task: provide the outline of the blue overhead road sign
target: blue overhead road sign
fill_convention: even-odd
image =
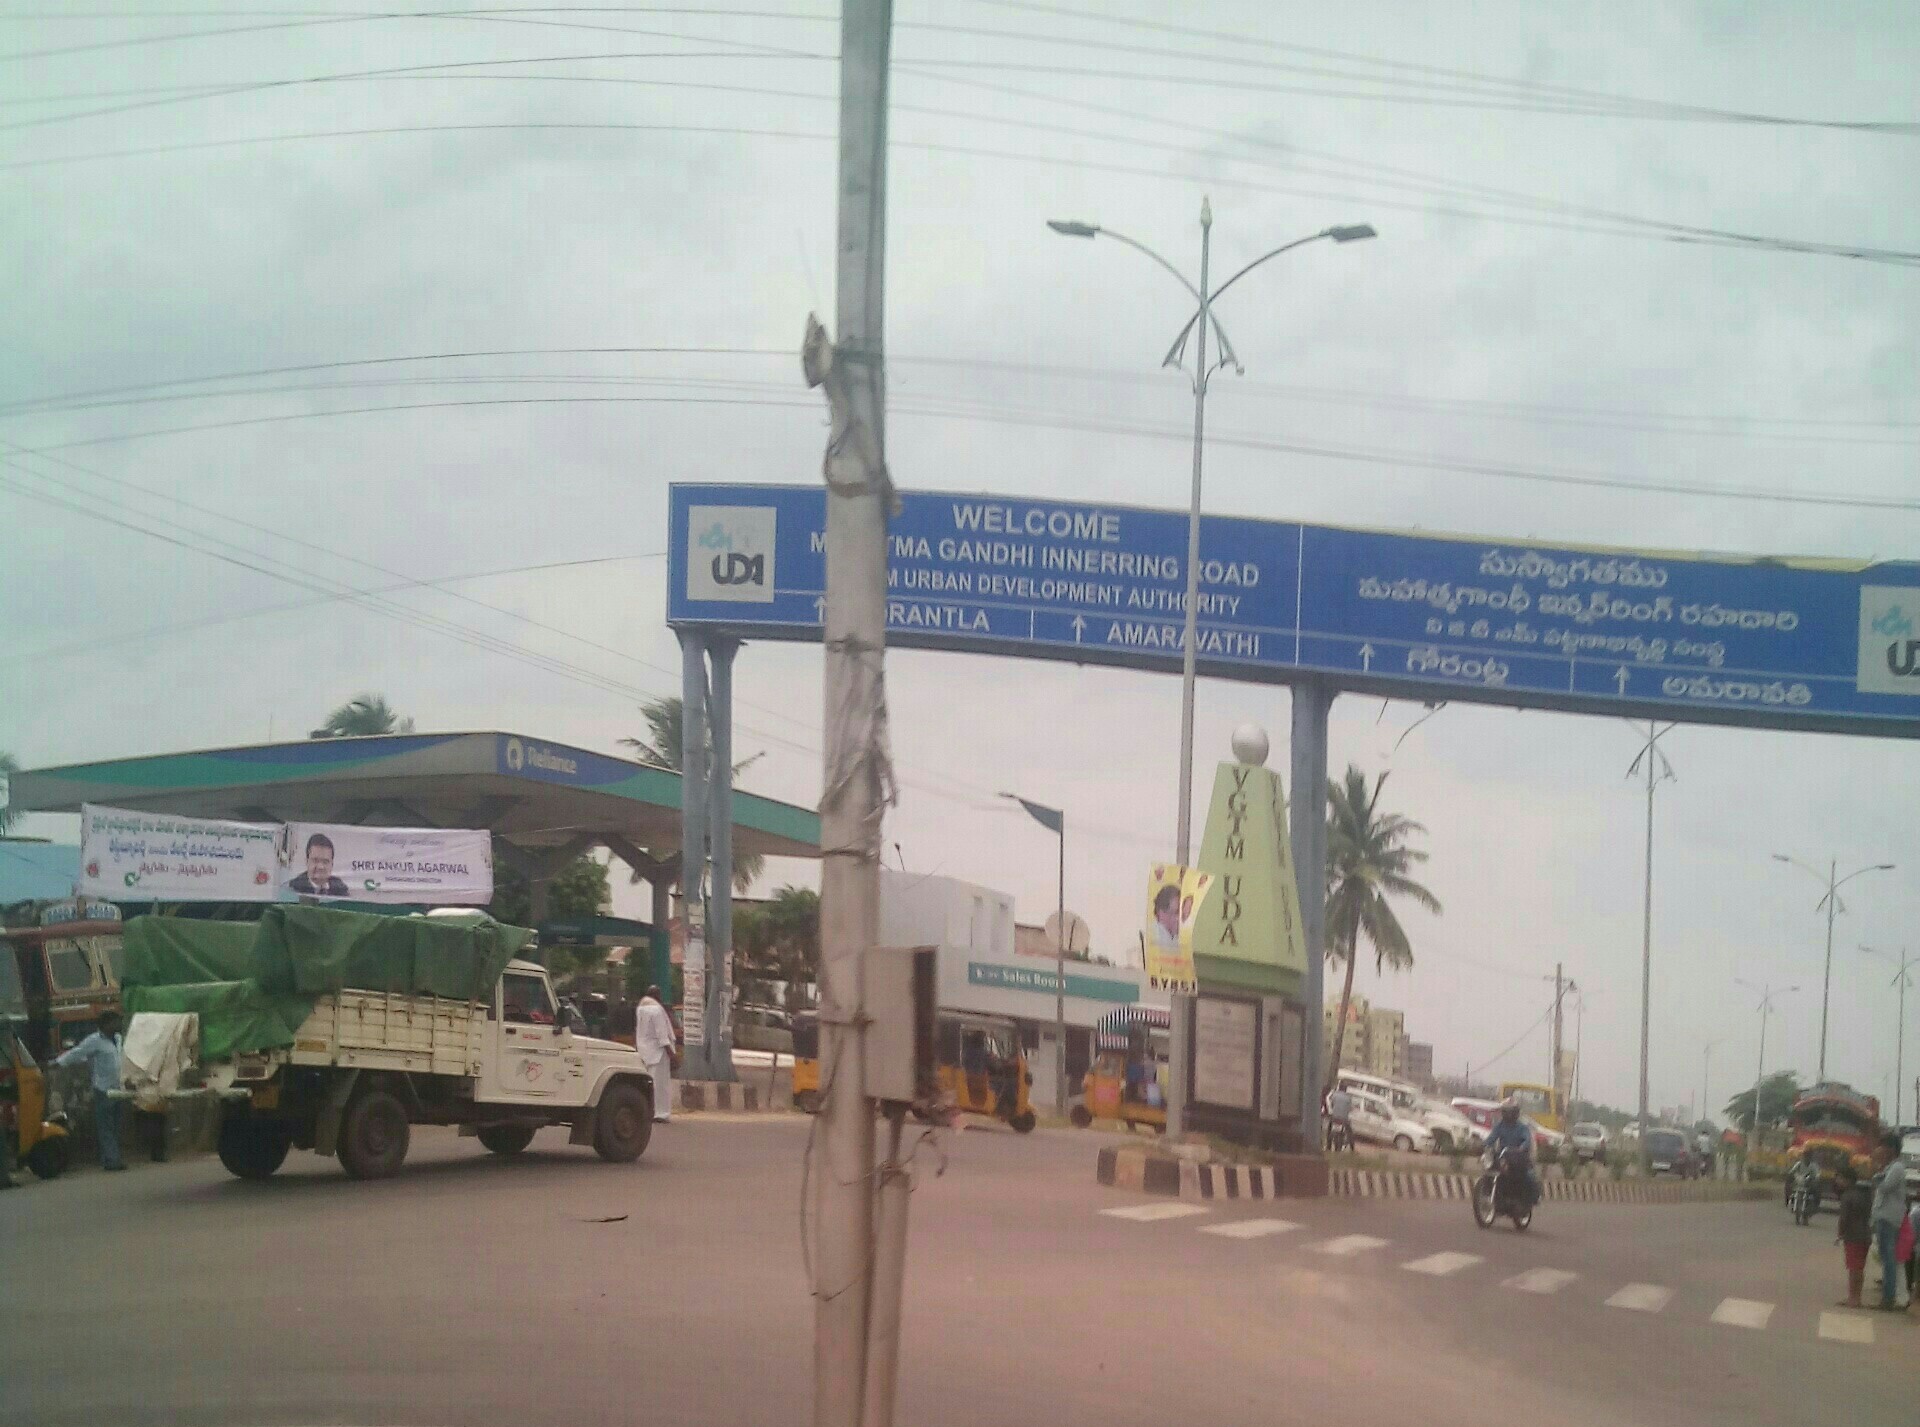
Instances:
[[[1856,564],[1549,547],[1514,541],[1379,532],[1209,515],[1202,527],[1197,663],[1207,675],[1272,683],[1325,675],[1340,687],[1422,699],[1452,699],[1755,726],[1834,729],[1893,736],[1920,736],[1920,563]],[[906,492],[889,537],[887,639],[896,646],[1016,655],[1160,670],[1180,667],[1184,633],[1186,515],[1169,511],[936,492]],[[701,485],[671,488],[668,623],[755,638],[819,640],[825,579],[823,488]]]

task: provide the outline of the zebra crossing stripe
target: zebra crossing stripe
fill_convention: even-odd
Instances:
[[[1657,1313],[1663,1310],[1674,1296],[1674,1290],[1662,1286],[1643,1283],[1629,1283],[1606,1300],[1607,1306],[1648,1313]]]
[[[1408,1271],[1438,1277],[1448,1276],[1483,1261],[1479,1255],[1453,1252],[1441,1252],[1403,1264],[1402,1268]]]
[[[1711,1322],[1751,1329],[1765,1329],[1774,1311],[1775,1305],[1765,1302],[1729,1297],[1718,1305],[1711,1316]]]
[[[1291,1231],[1301,1227],[1293,1222],[1275,1218],[1259,1218],[1201,1227],[1201,1232],[1232,1239],[1252,1239]]]
[[[1138,1222],[1150,1222],[1178,1218],[1208,1213],[1207,1209],[1198,1205],[1180,1202],[1163,1202],[1113,1208],[1098,1211],[1101,1215]]]
[[[1347,1257],[1387,1246],[1387,1240],[1361,1234],[1352,1234],[1337,1237],[1314,1246],[1318,1252],[1335,1257]]]
[[[1875,1329],[1873,1321],[1864,1314],[1831,1310],[1821,1312],[1817,1336],[1822,1339],[1860,1344],[1872,1344],[1875,1340]]]
[[[1549,1268],[1536,1268],[1506,1280],[1501,1286],[1519,1291],[1542,1295],[1555,1294],[1579,1276],[1574,1272]]]

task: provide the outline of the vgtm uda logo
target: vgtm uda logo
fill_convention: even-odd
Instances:
[[[1856,686],[1863,692],[1892,693],[1920,697],[1920,632],[1916,632],[1916,613],[1920,613],[1920,589],[1892,587],[1862,587],[1861,598]]]
[[[690,599],[768,602],[774,598],[775,510],[771,507],[693,507],[689,512],[690,557],[687,570]]]

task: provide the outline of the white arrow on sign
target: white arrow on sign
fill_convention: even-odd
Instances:
[[[1626,693],[1629,681],[1629,675],[1627,667],[1623,665],[1618,668],[1615,676],[1615,680],[1618,693],[1622,696]]]
[[[1371,661],[1375,652],[1370,642],[1362,644],[1359,653],[1363,661],[1363,670],[1370,671]]]
[[[816,597],[815,601],[816,611],[816,619],[824,624],[824,597]]]
[[[1072,622],[1072,628],[1075,635],[1075,642],[1080,644],[1086,624],[1084,616],[1076,615]]]

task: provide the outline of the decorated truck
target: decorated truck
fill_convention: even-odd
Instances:
[[[543,1127],[559,1126],[610,1162],[630,1162],[645,1152],[653,1123],[654,1085],[633,1047],[587,1037],[557,1005],[544,968],[520,957],[534,934],[470,912],[395,917],[300,905],[270,907],[257,924],[142,916],[126,923],[124,996],[128,1014],[129,1096],[151,1111],[194,1096],[218,1102],[218,1155],[228,1171],[247,1180],[271,1177],[294,1147],[338,1158],[349,1177],[368,1179],[393,1175],[406,1159],[412,1124],[453,1125],[495,1154],[517,1155]]]

